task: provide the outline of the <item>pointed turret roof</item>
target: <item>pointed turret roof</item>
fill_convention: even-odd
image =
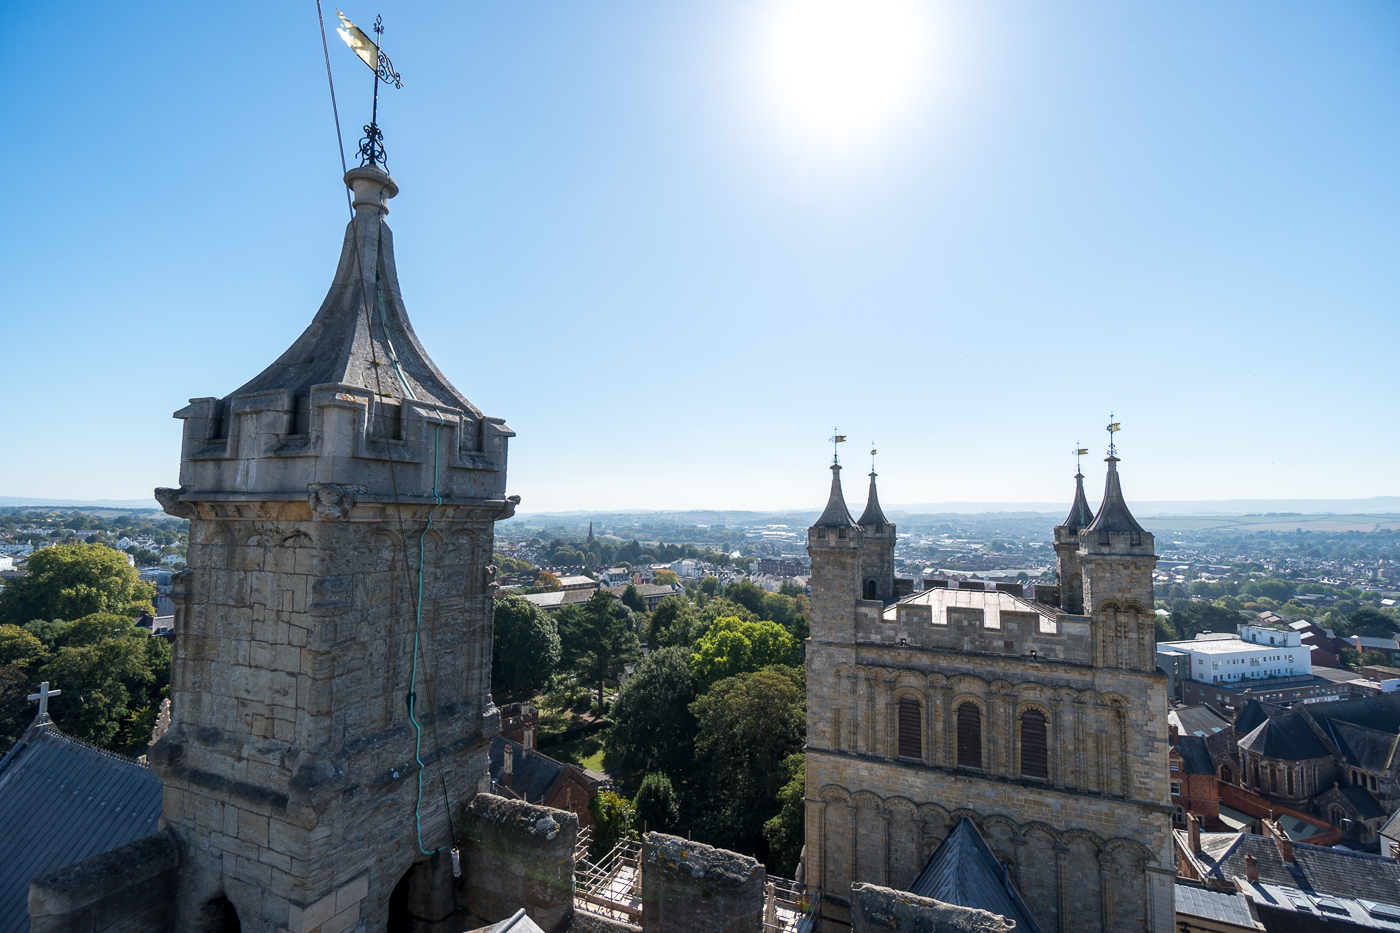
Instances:
[[[1069,514],[1062,524],[1069,534],[1076,534],[1082,529],[1088,526],[1094,520],[1094,514],[1087,502],[1083,484],[1084,476],[1078,471],[1075,476],[1076,482],[1076,494]]]
[[[883,525],[889,523],[883,513],[878,500],[876,481],[877,474],[873,470],[870,474],[870,483],[867,504],[863,514],[857,523],[863,526]]]
[[[1117,466],[1119,458],[1110,455],[1106,460],[1108,464],[1104,497],[1099,510],[1093,521],[1085,530],[1089,532],[1105,533],[1123,533],[1144,534],[1144,530],[1136,521],[1129,510],[1122,493]]]
[[[831,490],[828,502],[824,511],[814,525],[835,526],[851,526],[855,524],[850,515],[845,503],[840,480],[840,474],[841,466],[834,462],[831,467],[833,475]]]
[[[331,288],[310,325],[274,363],[232,394],[238,396],[287,391],[303,396],[314,384],[345,383],[401,399],[407,393],[425,403],[481,414],[441,373],[417,339],[405,310],[396,273],[392,235],[383,218],[388,211],[387,200],[398,194],[398,186],[388,174],[368,166],[347,171],[345,183],[355,191],[354,216],[346,228],[340,260]]]

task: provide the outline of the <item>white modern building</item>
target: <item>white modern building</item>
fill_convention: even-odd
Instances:
[[[1301,644],[1301,634],[1290,630],[1246,625],[1240,627],[1238,635],[1218,633],[1201,633],[1191,640],[1159,643],[1158,648],[1181,652],[1189,656],[1190,679],[1197,682],[1223,684],[1248,680],[1311,675],[1311,648]]]

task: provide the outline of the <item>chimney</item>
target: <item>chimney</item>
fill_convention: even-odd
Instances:
[[[513,780],[513,758],[514,748],[513,744],[507,742],[505,746],[502,779],[501,783],[507,788],[512,788]]]
[[[523,747],[528,751],[535,747],[535,727],[533,723],[527,723],[524,729]]]
[[[1294,864],[1292,842],[1286,835],[1277,821],[1265,821],[1264,825],[1268,834],[1272,836],[1283,862],[1290,865]]]
[[[1179,727],[1174,723],[1169,723],[1169,741],[1170,745],[1175,746],[1179,743]]]
[[[1246,854],[1244,859],[1246,880],[1252,883],[1258,883],[1259,879],[1258,870],[1258,861],[1256,857],[1251,854]]]
[[[1197,855],[1201,854],[1200,828],[1200,817],[1193,813],[1187,813],[1187,831],[1190,850],[1193,855]]]

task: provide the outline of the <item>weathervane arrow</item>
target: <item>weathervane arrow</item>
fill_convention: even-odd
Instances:
[[[371,39],[348,19],[341,11],[337,11],[343,25],[336,30],[351,50],[375,73],[374,96],[371,123],[364,127],[364,136],[360,142],[361,166],[380,167],[387,173],[387,159],[382,142],[383,136],[377,125],[378,88],[381,81],[392,84],[395,88],[402,88],[402,81],[388,57],[382,50],[378,41]],[[377,16],[373,28],[376,35],[381,41],[383,30],[382,17]]]

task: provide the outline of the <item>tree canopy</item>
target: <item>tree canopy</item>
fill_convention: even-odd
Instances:
[[[670,779],[665,773],[651,772],[644,777],[634,797],[637,816],[643,831],[672,832],[679,826],[679,802]]]
[[[690,708],[698,693],[689,664],[689,650],[679,645],[652,651],[642,660],[620,691],[611,714],[613,725],[607,735],[608,751],[622,766],[635,771],[659,771],[678,776],[685,774],[693,761],[693,744],[697,726]]]
[[[640,656],[640,645],[631,611],[603,590],[597,590],[577,611],[566,614],[561,610],[559,624],[564,656],[570,658],[585,682],[597,685],[599,714],[604,712],[604,680],[615,678],[625,665]]]
[[[559,663],[561,654],[560,638],[553,620],[537,606],[522,597],[510,595],[495,601],[494,610],[492,678],[494,689],[513,690],[544,683]]]
[[[690,659],[691,670],[702,689],[706,689],[716,681],[776,664],[796,665],[802,662],[798,642],[781,625],[768,621],[745,621],[732,617],[720,617],[714,623],[696,643]]]
[[[107,613],[135,617],[143,610],[153,613],[154,585],[140,580],[138,572],[129,565],[125,554],[103,545],[74,544],[43,548],[29,556],[26,575],[10,582],[0,592],[0,624],[22,625],[35,620],[71,620],[97,613]]]

